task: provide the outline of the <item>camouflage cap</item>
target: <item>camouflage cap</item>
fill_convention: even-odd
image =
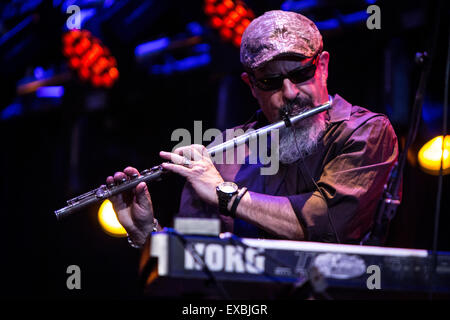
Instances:
[[[244,67],[251,70],[261,67],[268,62],[276,57],[293,55],[302,58],[309,58],[314,56],[318,51],[322,49],[322,36],[314,23],[303,15],[293,12],[277,10],[273,10],[265,13],[252,21],[246,29],[243,35],[240,50],[240,60]]]

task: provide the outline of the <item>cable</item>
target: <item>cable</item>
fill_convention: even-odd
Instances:
[[[443,138],[442,143],[442,150],[439,173],[438,180],[438,186],[437,190],[435,211],[434,220],[434,227],[433,238],[432,253],[431,284],[430,286],[429,299],[432,300],[433,292],[433,288],[436,269],[437,263],[437,246],[439,229],[439,225],[441,205],[442,196],[443,174],[444,153],[445,147],[445,140],[447,133],[448,102],[448,89],[449,85],[450,63],[450,27],[449,25],[448,36],[448,46],[445,76],[443,114],[442,134]]]
[[[234,245],[240,245],[247,249],[249,248],[257,250],[261,248],[250,246],[244,243],[241,238],[231,233],[227,233],[227,239],[228,238],[230,243]],[[285,267],[290,267],[287,264],[275,257],[265,252],[262,255],[269,260],[271,260],[275,262],[280,266]],[[280,282],[278,279],[268,274],[264,271],[263,274],[268,277],[273,279],[274,281],[279,282]],[[243,257],[245,262],[248,262],[243,255],[242,257]],[[256,267],[256,265],[255,265],[251,262],[252,266]]]
[[[231,300],[228,294],[220,282],[218,282],[214,274],[208,267],[206,263],[202,257],[195,249],[191,242],[188,241],[182,234],[178,233],[175,229],[171,228],[166,228],[167,232],[174,235],[182,242],[183,246],[192,256],[197,263],[202,266],[204,272],[209,278],[216,287],[221,295],[225,300]]]
[[[197,263],[203,267],[203,270],[217,288],[222,297],[227,300],[230,300],[230,297],[219,281],[218,282],[214,274],[208,267],[206,263],[202,257],[197,251],[191,242],[188,241],[183,235],[179,233],[174,229],[170,228],[166,228],[167,232],[174,235],[182,242],[183,246],[192,256]],[[240,238],[233,234],[229,233],[229,239],[231,244],[237,245],[237,244],[241,245],[245,248],[251,248],[256,250],[260,248],[249,246],[242,242]],[[288,267],[285,263],[274,257],[264,252],[262,255],[270,260],[277,262],[279,266]],[[276,283],[281,283],[283,282],[276,277],[269,274],[265,271],[263,271],[262,274],[272,281]],[[253,262],[247,261],[245,257],[242,256],[244,263],[250,263],[253,267],[257,267]]]
[[[322,295],[326,300],[334,300],[326,291],[316,292],[315,287],[310,278],[310,272],[307,271],[306,278],[297,278],[300,280],[293,284],[290,295],[291,295],[299,288],[305,285],[308,281],[311,282],[311,286],[313,291],[317,294],[318,293]],[[230,244],[235,245],[235,246],[240,245],[247,249],[250,248],[256,250],[261,249],[257,247],[250,246],[244,243],[241,238],[231,233],[227,233],[227,237],[229,240]],[[270,260],[274,262],[279,266],[290,268],[291,267],[279,259],[271,255],[264,251],[261,255]],[[269,274],[264,270],[263,274],[274,282],[279,283],[283,283],[278,278],[273,276]],[[241,252],[243,260],[247,263],[248,262]],[[254,263],[250,262],[252,266],[256,267]]]
[[[166,228],[167,232],[174,235],[182,242],[183,246],[193,257],[196,262],[203,267],[203,271],[207,274],[210,279],[216,286],[221,295],[226,299],[229,300],[230,298],[228,294],[223,287],[220,282],[218,282],[212,271],[208,267],[206,263],[202,257],[195,249],[192,242],[189,242],[183,235],[179,233],[174,229],[170,228]],[[251,249],[258,250],[261,248],[250,246],[244,243],[241,238],[231,233],[227,233],[227,237],[229,241],[229,243],[236,246],[240,245],[246,249]],[[274,261],[276,266],[289,267],[289,265],[277,258],[271,255],[264,251],[260,254],[268,260]],[[261,273],[271,281],[278,284],[282,284],[285,283],[275,276],[268,274],[265,270]],[[240,252],[245,263],[248,263],[254,267],[257,268],[254,262],[246,259],[242,252]],[[326,292],[319,292],[328,300],[332,299]],[[307,275],[306,279],[302,279],[300,286],[306,283],[309,279],[309,275]]]
[[[325,202],[327,210],[327,216],[331,227],[336,238],[338,244],[342,243],[341,242],[338,234],[335,227],[330,213],[327,199],[322,191],[312,176],[309,170],[309,169],[304,162],[302,158],[301,161],[301,162],[307,173],[309,177],[312,181],[316,188],[319,192],[321,195],[321,196]],[[297,145],[297,140],[296,143]]]

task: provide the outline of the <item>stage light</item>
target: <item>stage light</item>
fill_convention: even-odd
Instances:
[[[218,30],[223,40],[232,42],[235,46],[239,47],[243,33],[254,17],[253,11],[241,0],[205,0],[204,12],[210,17],[209,22],[212,27]]]
[[[236,33],[239,34],[243,34],[243,33],[245,29],[246,28],[242,25],[238,25],[235,29]]]
[[[39,98],[61,98],[64,94],[64,87],[62,86],[43,86],[38,88],[36,92],[36,96]]]
[[[114,81],[112,77],[111,77],[108,72],[108,74],[105,74],[102,76],[101,77],[100,83],[102,83],[107,87],[111,87]]]
[[[339,28],[340,24],[339,20],[338,20],[334,18],[316,22],[316,25],[319,30],[331,30]]]
[[[98,75],[93,75],[92,78],[92,82],[96,87],[100,86],[100,85],[102,82],[102,78]]]
[[[368,14],[365,10],[361,11],[360,11],[344,15],[343,15],[340,17],[342,21],[346,24],[350,24],[366,21],[369,15]]]
[[[123,227],[118,220],[112,204],[109,200],[105,200],[100,207],[98,213],[98,219],[101,226],[104,231],[109,235],[116,237],[123,237],[127,236],[127,232]]]
[[[12,103],[3,109],[0,113],[0,120],[7,120],[14,117],[21,116],[24,112],[24,108],[22,104],[20,103]]]
[[[226,6],[222,4],[219,4],[216,8],[217,13],[220,15],[224,16],[227,11],[228,10]]]
[[[80,78],[85,81],[89,81],[96,87],[104,87],[108,88],[112,86],[119,76],[117,65],[115,58],[111,56],[109,49],[103,45],[99,39],[95,37],[87,30],[78,30],[74,29],[64,34],[62,38],[63,46],[63,53],[68,59],[68,64],[73,70],[77,71]],[[113,69],[116,70],[111,73],[109,71]]]
[[[90,72],[88,68],[83,67],[79,69],[79,75],[82,80],[86,80],[89,79],[90,75]]]
[[[240,46],[242,38],[241,36],[235,36],[233,39],[233,44],[234,44],[238,47]]]
[[[110,78],[113,80],[117,79],[117,78],[119,74],[117,68],[111,68],[108,73],[109,73]]]
[[[241,21],[241,25],[245,27],[243,28],[245,28],[249,25],[251,21],[248,19],[244,19]]]
[[[234,27],[236,23],[231,17],[227,17],[224,21],[224,25],[228,28],[234,28]]]
[[[86,35],[83,36],[75,47],[75,53],[79,56],[80,56],[91,46],[91,42],[86,37]]]
[[[34,75],[37,80],[44,78],[45,74],[45,71],[43,67],[42,67],[39,66],[34,69]]]
[[[231,9],[235,7],[235,2],[234,4],[233,0],[224,0],[223,3],[223,4],[226,8]]]
[[[318,4],[319,4],[317,0],[299,0],[295,1],[289,0],[282,3],[281,8],[282,10],[287,11],[302,12],[318,6]]]
[[[195,36],[199,36],[203,35],[204,31],[204,27],[198,22],[195,21],[191,22],[186,25],[186,30],[188,30],[191,35]]]
[[[222,26],[223,20],[216,16],[211,18],[211,25],[215,28],[220,28]]]
[[[81,64],[81,60],[77,57],[74,57],[69,60],[69,65],[74,69],[78,69]]]
[[[169,46],[171,40],[167,37],[166,37],[158,39],[138,45],[135,49],[135,56],[139,58],[147,55],[155,53],[161,51],[165,49]]]
[[[166,63],[162,65],[153,65],[150,70],[151,73],[157,75],[168,75],[172,74],[176,72],[183,72],[187,71],[204,66],[208,65],[211,61],[211,57],[209,53],[203,53],[203,54],[192,56],[179,60],[171,61]]]
[[[237,5],[235,9],[236,13],[241,16],[245,16],[247,15],[247,11],[243,6],[239,5]]]
[[[222,28],[220,31],[221,36],[225,39],[231,39],[233,35],[233,31],[231,29],[227,28]]]
[[[241,16],[237,11],[231,11],[229,14],[228,20],[229,19],[230,19],[235,22],[239,20],[240,20]]]
[[[94,74],[97,75],[101,74],[108,66],[109,62],[106,58],[102,57],[101,58],[97,60],[95,64],[91,68]]]
[[[209,4],[206,4],[204,8],[204,12],[208,15],[213,15],[216,11],[215,7],[213,5]]]
[[[443,136],[439,136],[434,138],[426,143],[420,150],[418,154],[418,158],[419,164],[423,171],[433,175],[438,175],[440,169],[442,156],[443,158],[443,174],[447,174],[450,173],[450,136],[446,135],[444,143],[444,152],[442,152]]]

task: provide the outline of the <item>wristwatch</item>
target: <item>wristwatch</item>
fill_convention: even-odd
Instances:
[[[216,191],[218,196],[219,204],[219,211],[222,215],[226,215],[229,216],[230,214],[228,210],[227,211],[228,204],[232,197],[238,193],[238,186],[233,182],[223,182],[216,187]]]

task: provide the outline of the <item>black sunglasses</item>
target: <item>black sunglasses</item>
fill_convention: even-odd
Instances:
[[[249,75],[254,85],[261,90],[266,91],[273,91],[282,89],[284,79],[288,78],[292,83],[297,84],[304,82],[314,77],[317,68],[318,54],[313,60],[311,64],[303,67],[292,70],[286,74],[258,79],[252,74]]]

